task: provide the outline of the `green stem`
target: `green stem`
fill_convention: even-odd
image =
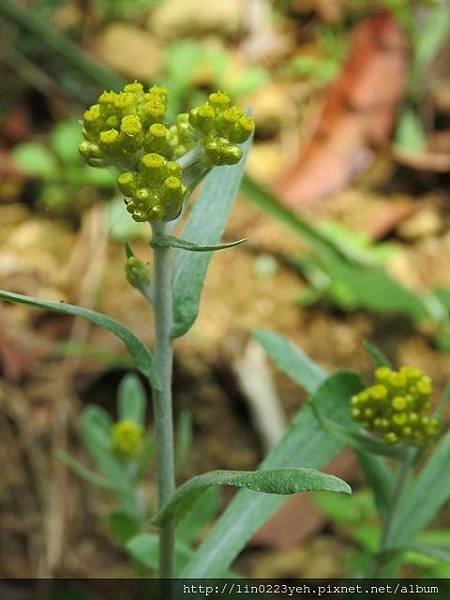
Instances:
[[[157,451],[157,461],[159,509],[167,502],[175,490],[174,444],[172,404],[172,374],[173,352],[171,342],[171,335],[173,318],[172,305],[172,253],[169,247],[154,247],[153,272],[154,293],[153,297],[155,342],[154,358],[155,370],[158,381],[153,390],[155,427]],[[173,565],[174,537],[173,527],[169,524],[160,529],[160,577],[171,577]],[[161,223],[153,223],[152,228],[154,237],[165,235],[167,226]]]
[[[386,563],[386,558],[383,554],[392,544],[392,527],[396,514],[401,502],[405,488],[409,479],[416,454],[416,450],[412,448],[400,466],[393,493],[392,499],[386,519],[384,523],[382,537],[378,554],[375,558],[370,572],[368,576],[375,578],[381,576]]]

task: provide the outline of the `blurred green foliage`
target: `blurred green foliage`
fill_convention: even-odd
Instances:
[[[81,141],[81,126],[76,122],[71,120],[58,122],[51,131],[48,137],[48,143],[28,142],[15,146],[11,153],[14,161],[18,168],[31,177],[39,180],[40,186],[37,199],[40,207],[57,216],[75,214],[85,205],[95,199],[94,188],[101,191],[107,196],[111,196],[115,187],[115,176],[111,171],[95,169],[87,166],[81,161],[78,152],[78,146]]]

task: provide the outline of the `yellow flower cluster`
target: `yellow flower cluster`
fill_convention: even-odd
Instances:
[[[395,444],[401,441],[405,441],[418,446],[425,446],[435,440],[439,433],[440,425],[438,420],[430,415],[430,396],[432,392],[432,383],[430,378],[417,368],[406,366],[396,372],[386,367],[380,367],[375,372],[375,384],[351,398],[351,416],[357,421],[369,432],[382,436],[386,443]]]
[[[125,86],[121,92],[103,92],[96,103],[85,112],[83,118],[83,131],[84,139],[79,148],[80,153],[89,165],[98,167],[115,166],[120,172],[118,182],[119,188],[126,197],[127,209],[136,221],[169,221],[178,217],[188,190],[183,184],[181,168],[176,161],[194,148],[198,148],[198,160],[203,160],[207,166],[236,164],[241,158],[242,152],[237,144],[245,142],[254,130],[254,122],[231,103],[229,96],[222,92],[211,93],[207,103],[177,116],[175,124],[169,127],[165,124],[167,105],[167,89],[155,85],[146,91],[141,83],[136,82]]]
[[[125,420],[115,423],[112,430],[112,447],[115,452],[123,457],[129,458],[138,456],[142,448],[144,431],[141,426],[131,421]]]

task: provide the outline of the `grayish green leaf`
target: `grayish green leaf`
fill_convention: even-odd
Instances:
[[[374,494],[375,502],[380,517],[385,521],[391,503],[394,483],[392,472],[388,466],[385,459],[379,456],[363,451],[357,453],[360,464],[364,473],[365,480]]]
[[[280,369],[290,377],[294,381],[308,392],[311,393],[326,379],[326,373],[315,363],[299,348],[293,343],[274,333],[264,330],[258,330],[253,333],[253,337],[260,343],[268,355]]]
[[[171,236],[167,235],[152,240],[150,245],[153,247],[171,247],[196,252],[211,252],[235,247],[248,241],[248,237],[232,242],[214,245],[204,245],[198,244]]]
[[[138,377],[133,374],[128,374],[121,380],[118,391],[118,414],[120,420],[124,420],[131,421],[144,427],[146,404],[146,398],[145,391]]]
[[[440,509],[450,499],[450,432],[447,432],[433,451],[417,478],[410,487],[402,501],[402,509],[397,511],[392,524],[392,533],[391,538],[395,544],[405,541],[409,541],[414,535],[420,531],[430,522]]]
[[[156,380],[154,372],[152,356],[149,350],[141,340],[125,326],[109,317],[89,309],[69,304],[59,303],[6,291],[0,289],[0,300],[27,305],[55,312],[83,318],[106,329],[118,337],[126,346],[135,362],[136,366],[149,380],[152,385],[156,385]]]
[[[239,188],[244,171],[246,159],[251,143],[251,138],[243,146],[243,157],[237,165],[213,168],[206,178],[200,195],[193,207],[186,225],[183,231],[183,236],[195,244],[208,245],[215,245],[219,242],[224,230],[230,211]],[[174,308],[174,324],[173,337],[178,337],[186,333],[195,322],[199,309],[201,293],[208,266],[212,256],[211,252],[195,253],[188,252],[178,249],[176,255],[173,282]]]
[[[237,493],[208,536],[196,551],[181,575],[187,577],[210,577],[219,576],[223,569],[230,565],[252,536],[283,503],[285,497],[258,493],[250,490],[242,490]],[[344,448],[342,443],[329,435],[321,426],[309,406],[305,406],[299,412],[292,422],[288,430],[281,440],[271,451],[261,465],[262,469],[305,467],[321,469]],[[361,390],[361,382],[359,377],[349,372],[341,372],[330,377],[313,392],[313,400],[320,408],[322,412],[338,423],[345,423],[348,419],[348,399]]]
[[[243,488],[267,494],[288,495],[301,492],[324,491],[351,493],[351,489],[346,482],[334,476],[319,472],[313,469],[303,468],[279,468],[254,471],[237,471],[217,470],[194,477],[179,487],[169,501],[156,516],[152,521],[161,527],[172,520],[176,525],[191,509],[194,503],[207,487],[224,485]]]

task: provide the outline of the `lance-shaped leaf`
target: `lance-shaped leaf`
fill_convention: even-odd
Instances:
[[[212,252],[235,247],[248,241],[248,238],[244,238],[236,241],[214,245],[202,245],[182,239],[167,235],[164,235],[152,240],[150,244],[153,247],[172,247],[194,252]]]
[[[251,143],[251,137],[243,146],[243,157],[237,165],[216,167],[206,177],[202,190],[190,213],[188,221],[183,231],[183,236],[192,243],[207,246],[218,245],[227,221],[244,172],[245,164]],[[176,253],[173,283],[174,307],[174,327],[172,337],[178,337],[186,333],[194,323],[198,315],[201,293],[208,266],[212,256],[212,252],[187,252],[179,248]]]
[[[412,551],[431,558],[450,564],[450,544],[432,544],[419,541],[412,541],[403,545],[390,547],[385,554],[388,556],[392,554],[403,553],[408,551]]]
[[[59,451],[56,456],[79,477],[92,484],[102,488],[111,490],[115,487],[113,482],[106,477],[97,474],[83,466],[80,462],[65,452]]]
[[[392,471],[389,467],[385,459],[381,457],[361,450],[358,454],[358,458],[364,473],[365,479],[373,492],[376,505],[379,514],[382,519],[386,521],[391,503],[394,486],[394,480]]]
[[[131,421],[142,426],[144,425],[146,405],[146,398],[145,391],[138,377],[130,373],[125,376],[120,382],[118,392],[118,415],[120,420],[127,421]]]
[[[384,367],[393,368],[389,360],[379,348],[366,340],[364,340],[362,345],[364,349],[369,355],[372,360],[374,365],[376,368],[380,367]]]
[[[223,485],[248,489],[254,491],[268,494],[285,495],[295,494],[301,492],[324,491],[351,493],[351,488],[347,483],[337,477],[307,468],[279,468],[256,471],[235,471],[219,470],[210,472],[194,477],[179,487],[172,497],[152,521],[157,525],[161,526],[170,521],[177,523],[191,510],[192,506],[206,488]]]
[[[250,490],[240,490],[235,496],[202,544],[196,551],[182,572],[183,577],[210,577],[219,576],[223,569],[229,566],[251,537],[282,504],[286,497],[268,494],[259,494]],[[271,451],[261,465],[261,469],[307,467],[312,468],[322,468],[345,446],[321,427],[308,404],[300,410],[282,439]],[[313,400],[320,408],[322,413],[326,414],[335,421],[344,424],[349,420],[348,402],[349,398],[363,389],[360,378],[352,372],[340,372],[328,378],[314,391]]]
[[[315,363],[299,348],[293,343],[274,333],[264,330],[258,330],[252,335],[262,346],[268,355],[274,362],[280,370],[287,374],[290,378],[308,392],[311,393],[326,379],[326,373]]]
[[[69,304],[52,302],[52,301],[36,298],[2,290],[0,290],[0,299],[9,302],[22,304],[55,312],[82,318],[102,327],[115,335],[124,343],[131,355],[137,367],[149,380],[152,385],[156,386],[156,380],[153,365],[152,355],[144,343],[132,332],[125,326],[111,318],[105,315],[89,309]]]
[[[450,498],[450,432],[447,433],[438,444],[415,481],[410,487],[406,496],[402,501],[401,510],[397,511],[393,519],[391,539],[395,540],[395,544],[410,540],[413,536],[424,528]]]

